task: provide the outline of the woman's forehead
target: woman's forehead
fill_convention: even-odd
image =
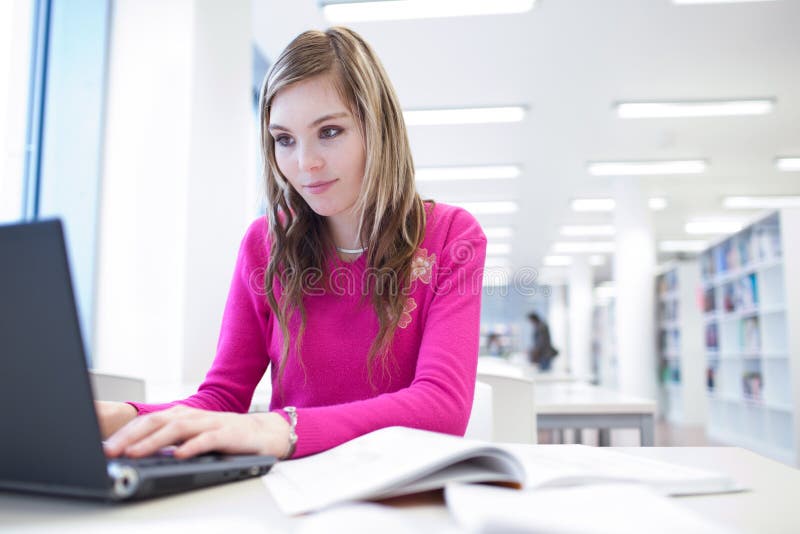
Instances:
[[[326,74],[313,77],[293,84],[279,90],[271,101],[271,119],[282,124],[291,120],[298,123],[298,118],[333,113],[348,112],[348,106],[343,100],[331,76]]]

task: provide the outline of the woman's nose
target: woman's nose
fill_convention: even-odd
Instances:
[[[306,145],[304,146],[300,146],[297,151],[298,165],[299,169],[304,172],[310,172],[318,169],[322,167],[324,162],[320,154],[313,146]]]

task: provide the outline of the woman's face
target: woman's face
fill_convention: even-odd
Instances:
[[[289,86],[279,91],[272,100],[270,118],[269,131],[274,140],[276,162],[282,174],[315,212],[322,216],[334,216],[345,212],[353,207],[360,192],[364,176],[366,158],[363,137],[356,121],[334,87],[331,76],[324,74]]]

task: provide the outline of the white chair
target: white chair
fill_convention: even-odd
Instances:
[[[472,439],[487,441],[492,441],[493,429],[493,407],[492,388],[487,384],[476,380],[474,399],[471,413],[466,432],[464,437]]]
[[[143,379],[102,373],[90,372],[90,380],[95,400],[114,401],[125,402],[123,401],[145,402],[145,382]]]
[[[536,415],[534,409],[534,383],[530,377],[516,376],[489,373],[479,368],[478,380],[491,386],[492,396],[493,441],[498,442],[529,443],[535,444],[537,440],[537,434]]]

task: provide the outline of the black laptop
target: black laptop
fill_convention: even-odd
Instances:
[[[34,223],[0,226],[0,489],[29,491],[113,500],[141,499],[265,474],[276,461],[275,457],[248,455],[207,455],[180,461],[167,454],[139,459],[107,459],[103,452],[73,293],[62,226],[58,220]]]

